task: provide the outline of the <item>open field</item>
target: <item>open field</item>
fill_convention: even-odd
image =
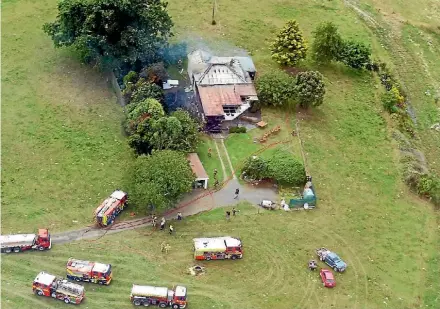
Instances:
[[[66,50],[55,50],[51,41],[41,30],[43,23],[51,20],[55,17],[56,0],[44,1],[3,1],[2,6],[2,155],[2,233],[16,231],[32,231],[37,228],[46,226],[52,230],[61,230],[83,226],[91,223],[92,213],[99,203],[120,185],[119,179],[130,159],[130,150],[121,131],[122,113],[106,83],[105,78],[86,66],[79,64]]]
[[[159,245],[167,236],[144,229],[107,236],[96,242],[83,242],[54,247],[51,251],[2,256],[2,308],[65,308],[64,303],[31,295],[31,281],[41,269],[63,276],[65,261],[71,256],[114,264],[114,281],[108,288],[87,284],[85,307],[91,309],[108,307],[133,308],[128,299],[132,283],[169,285],[180,283],[189,287],[189,308],[360,308],[433,308],[440,308],[440,246],[439,215],[431,205],[409,193],[400,180],[397,152],[378,97],[378,81],[367,72],[356,72],[339,65],[318,68],[326,77],[327,95],[323,106],[313,111],[297,113],[309,168],[313,177],[319,199],[318,209],[307,212],[265,212],[259,215],[253,207],[241,205],[243,211],[231,223],[224,222],[222,209],[186,220],[176,225],[177,235],[170,239],[172,253],[162,258]],[[56,230],[87,226],[93,208],[116,186],[126,163],[130,160],[129,151],[120,131],[121,113],[101,76],[76,62],[67,51],[53,49],[51,42],[41,31],[41,24],[55,17],[55,0],[35,1],[3,1],[3,39],[2,192],[2,232],[47,225]],[[170,12],[174,18],[176,39],[197,40],[201,37],[224,48],[223,42],[250,50],[260,73],[275,68],[268,51],[268,40],[289,18],[296,18],[310,42],[311,32],[320,21],[328,20],[336,23],[344,37],[357,39],[371,44],[374,53],[392,64],[407,88],[419,120],[420,142],[432,168],[440,171],[440,137],[429,130],[429,124],[437,118],[433,97],[424,95],[428,85],[433,93],[440,78],[439,67],[435,65],[440,56],[438,32],[438,11],[432,8],[436,1],[426,0],[407,6],[404,2],[384,1],[380,6],[387,14],[373,12],[379,1],[370,0],[360,8],[371,13],[391,29],[395,29],[394,10],[411,23],[398,27],[404,40],[392,40],[392,50],[377,35],[344,1],[218,0],[217,27],[210,26],[212,4],[211,0],[187,1],[170,0]],[[185,274],[186,268],[192,265],[191,242],[192,237],[224,234],[241,236],[245,247],[245,257],[242,261],[205,263],[208,267],[205,276],[193,277]],[[349,264],[347,272],[336,276],[338,286],[332,290],[322,288],[317,275],[309,272],[305,266],[318,246],[326,246],[340,254]],[[252,131],[247,134],[236,134],[225,141],[234,166],[259,148],[251,139],[259,131]],[[297,140],[293,139],[286,149],[299,156]],[[433,46],[426,44],[425,35],[433,38]],[[284,114],[271,122],[282,122],[287,118]],[[398,57],[392,54],[393,49],[401,52]],[[427,10],[432,18],[422,18]]]

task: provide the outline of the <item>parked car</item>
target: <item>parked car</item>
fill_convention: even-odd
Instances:
[[[336,286],[336,284],[333,273],[330,270],[326,269],[321,269],[320,274],[323,285],[325,287],[331,288]]]
[[[325,248],[320,248],[316,250],[316,252],[320,260],[324,262],[329,266],[335,271],[338,272],[342,272],[346,270],[347,264],[335,253]]]

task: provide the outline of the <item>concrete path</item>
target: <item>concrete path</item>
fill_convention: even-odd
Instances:
[[[246,185],[244,186],[240,185],[237,179],[232,179],[220,190],[215,192],[213,191],[200,189],[196,190],[184,197],[176,207],[165,214],[167,220],[174,219],[180,210],[184,217],[193,215],[216,208],[235,205],[240,201],[245,200],[257,206],[264,199],[273,200],[277,200],[277,192],[272,188],[258,188]],[[124,221],[115,224],[107,228],[101,228],[93,226],[79,230],[56,233],[51,235],[53,244],[61,244],[86,239],[100,238],[106,235],[128,230],[139,228],[151,225],[150,217],[142,217],[142,218]],[[240,190],[239,199],[234,199],[234,194],[238,187]]]

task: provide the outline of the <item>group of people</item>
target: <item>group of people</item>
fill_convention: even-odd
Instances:
[[[232,214],[234,216],[236,216],[236,212],[237,213],[241,210],[237,210],[234,206],[232,209]],[[230,221],[231,211],[226,211],[226,218],[228,221],[229,219]]]
[[[160,224],[160,230],[164,230],[166,226],[166,221],[165,217],[162,217]],[[157,220],[158,218],[153,213],[152,218],[152,225],[155,229],[157,226]],[[170,223],[169,229],[169,233],[170,235],[173,234],[174,230],[173,224],[172,226]],[[178,212],[177,216],[177,220],[179,221],[182,220],[183,217],[181,212]]]

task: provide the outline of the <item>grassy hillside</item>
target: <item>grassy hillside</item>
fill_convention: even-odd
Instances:
[[[65,50],[55,50],[51,41],[41,30],[43,23],[54,20],[57,0],[43,1],[4,1],[2,5],[2,154],[2,232],[30,232],[39,227],[47,227],[53,230],[63,230],[90,224],[93,211],[104,198],[120,185],[119,180],[129,158],[129,149],[121,131],[122,113],[106,83],[105,78],[86,66],[82,65]]]
[[[169,240],[173,251],[167,256],[160,255],[160,243],[168,236],[145,229],[105,237],[96,242],[86,241],[52,248],[49,252],[4,256],[2,260],[2,308],[64,308],[64,303],[31,295],[31,283],[36,274],[43,269],[63,276],[65,260],[71,256],[114,264],[114,282],[108,287],[86,284],[86,306],[90,309],[108,307],[131,308],[128,298],[132,283],[167,285],[179,283],[188,285],[190,308],[373,308],[440,308],[439,245],[439,216],[428,203],[410,194],[401,182],[396,148],[391,138],[387,118],[378,99],[378,81],[368,73],[354,71],[339,65],[318,68],[326,77],[327,93],[325,104],[316,110],[271,118],[272,123],[298,117],[304,142],[308,166],[313,176],[319,199],[318,209],[308,212],[267,212],[257,215],[255,209],[243,205],[243,212],[229,224],[223,221],[223,209],[187,220],[176,226],[177,235]],[[55,17],[55,1],[5,1],[3,5],[3,113],[2,118],[3,162],[3,231],[30,229],[45,225],[59,230],[86,225],[96,204],[116,186],[128,158],[128,148],[121,135],[119,123],[121,114],[102,77],[76,62],[67,51],[54,50],[48,38],[40,31],[42,23]],[[176,38],[199,44],[202,38],[221,51],[233,45],[250,50],[260,73],[276,68],[268,51],[269,40],[289,18],[296,18],[309,41],[313,30],[320,21],[328,20],[336,23],[344,37],[363,41],[371,45],[375,54],[391,63],[405,84],[418,115],[421,144],[433,170],[438,168],[439,137],[427,128],[436,117],[433,97],[425,96],[426,86],[435,89],[440,73],[434,64],[439,57],[439,47],[425,44],[421,31],[437,41],[436,19],[422,19],[424,11],[437,14],[430,0],[415,6],[393,1],[366,1],[360,8],[374,15],[389,28],[395,26],[393,10],[411,23],[401,25],[402,45],[395,38],[391,49],[376,32],[359,18],[359,13],[345,5],[350,1],[333,1],[217,0],[216,27],[211,26],[212,0],[184,1],[170,0],[170,11],[174,18]],[[185,275],[186,268],[192,265],[191,242],[192,237],[225,234],[241,236],[245,246],[245,259],[236,263],[220,262],[207,263],[207,273],[199,278]],[[308,272],[306,266],[316,247],[327,246],[341,255],[349,264],[347,272],[336,276],[338,286],[334,290],[323,289],[316,274]],[[235,166],[254,150],[250,132],[225,141]],[[297,141],[285,148],[298,156]],[[315,68],[313,64],[305,62],[304,67]],[[376,12],[379,7],[387,14]]]
[[[224,210],[220,209],[192,218],[188,218],[176,225],[176,235],[170,236],[165,232],[151,232],[151,228],[142,229],[105,237],[95,242],[85,241],[67,245],[54,246],[50,252],[10,255],[3,258],[2,277],[2,308],[62,308],[66,306],[63,302],[31,295],[31,282],[41,269],[58,275],[65,275],[65,263],[70,256],[113,264],[114,280],[108,288],[85,283],[86,299],[82,306],[92,309],[102,308],[105,303],[110,308],[132,308],[129,298],[132,283],[165,286],[180,284],[187,286],[190,308],[280,308],[418,308],[417,295],[420,288],[420,253],[429,250],[429,243],[421,241],[420,234],[429,219],[424,210],[404,202],[398,206],[404,211],[411,210],[411,215],[403,214],[396,216],[379,211],[374,215],[367,216],[368,206],[360,205],[361,211],[351,206],[345,212],[351,211],[351,215],[337,214],[337,210],[319,210],[308,212],[266,212],[258,214],[254,207],[242,203],[239,207],[242,211],[228,223],[224,218]],[[228,235],[241,237],[244,245],[244,259],[237,261],[214,261],[201,263],[206,269],[206,274],[196,277],[186,274],[187,268],[195,264],[192,254],[192,237]],[[312,273],[307,268],[307,261],[314,257],[315,248],[324,245],[337,251],[349,266],[344,274],[336,274],[337,288],[328,290],[322,286],[317,272]],[[160,245],[164,240],[169,242],[172,251],[167,255],[160,252]],[[398,249],[404,246],[408,249],[403,252]],[[341,224],[341,217],[345,217],[345,224]]]

